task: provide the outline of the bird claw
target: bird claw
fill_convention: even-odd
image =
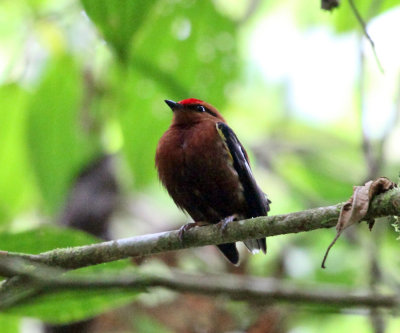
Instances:
[[[201,222],[192,222],[194,223],[189,223],[184,225],[179,229],[178,236],[178,237],[182,244],[183,243],[184,233],[191,229],[198,226],[203,226],[208,224],[209,223]]]
[[[226,231],[228,224],[238,219],[238,218],[237,214],[233,214],[233,215],[226,217],[218,223],[218,225],[220,229],[222,234],[224,234]]]
[[[184,225],[179,229],[178,236],[180,241],[183,242],[184,233],[189,230],[196,226],[195,223],[189,223]]]

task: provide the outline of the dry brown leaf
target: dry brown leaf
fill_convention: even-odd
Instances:
[[[391,189],[397,185],[385,177],[381,177],[373,181],[369,181],[362,186],[353,186],[353,194],[347,202],[342,207],[336,228],[337,232],[336,236],[329,246],[325,254],[321,267],[325,269],[325,263],[330,250],[341,234],[344,229],[355,223],[359,222],[364,218],[368,211],[370,203],[375,196]],[[369,221],[370,230],[373,225],[373,221]]]
[[[345,229],[351,225],[361,220],[366,214],[368,210],[369,204],[369,190],[374,181],[369,181],[363,186],[353,186],[353,194],[349,200],[342,207],[336,228],[337,232],[340,233]]]
[[[372,201],[373,197],[377,195],[385,192],[398,186],[395,183],[391,182],[388,178],[384,177],[381,177],[376,180],[373,183],[370,187],[369,192],[369,200]]]

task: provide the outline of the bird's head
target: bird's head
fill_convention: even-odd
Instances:
[[[170,100],[165,100],[166,104],[170,107],[174,114],[173,122],[176,124],[188,125],[206,120],[219,121],[225,122],[224,118],[221,115],[217,110],[217,109],[208,103],[194,98],[189,98],[179,102],[175,102]]]

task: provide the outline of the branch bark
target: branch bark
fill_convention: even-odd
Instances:
[[[265,237],[307,231],[324,228],[330,228],[336,225],[342,204],[323,207],[287,214],[256,218],[230,223],[222,234],[219,225],[214,225],[190,229],[185,234],[183,242],[179,239],[177,230],[128,238],[110,241],[91,245],[54,250],[37,255],[24,254],[8,252],[1,252],[0,255],[7,257],[18,257],[52,266],[56,266],[68,269],[73,269],[131,257],[145,256],[162,252],[187,248],[241,241],[248,239]],[[373,198],[366,219],[388,216],[400,216],[400,190],[396,188]]]
[[[224,296],[234,300],[245,300],[262,305],[278,302],[288,302],[292,304],[308,304],[329,305],[332,309],[361,307],[372,308],[378,307],[385,308],[396,308],[399,304],[398,296],[392,293],[383,294],[360,289],[354,290],[321,284],[317,285],[299,286],[273,278],[260,278],[227,274],[188,274],[174,269],[162,276],[155,274],[124,273],[112,276],[91,275],[83,276],[74,276],[62,274],[63,270],[44,266],[39,264],[34,271],[24,260],[20,261],[16,258],[10,259],[2,258],[0,262],[0,270],[8,275],[19,274],[10,280],[21,279],[8,288],[0,287],[0,295],[5,296],[10,294],[14,297],[1,297],[0,302],[0,309],[4,310],[13,306],[20,302],[44,292],[53,292],[61,290],[82,289],[112,289],[143,290],[154,287],[161,287],[178,292],[188,292],[196,294],[215,296]],[[10,292],[10,288],[15,289],[20,293]],[[23,285],[26,290],[20,290]]]
[[[397,297],[392,294],[383,294],[373,293],[364,290],[352,291],[348,289],[334,288],[330,286],[297,287],[281,281],[277,279],[257,278],[245,276],[241,277],[227,274],[213,275],[188,274],[175,271],[171,276],[164,277],[149,275],[141,277],[128,277],[117,280],[101,281],[75,281],[71,284],[67,281],[55,281],[54,286],[68,289],[77,287],[88,288],[133,288],[162,287],[179,292],[189,292],[203,295],[224,296],[237,300],[248,300],[262,304],[269,304],[273,302],[280,302],[321,304],[339,307],[396,307],[398,303]]]

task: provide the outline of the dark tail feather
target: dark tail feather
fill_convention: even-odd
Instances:
[[[219,249],[232,264],[237,265],[239,261],[239,254],[236,247],[235,243],[227,243],[225,244],[216,245]]]
[[[265,255],[267,251],[266,238],[260,238],[262,239],[258,239],[258,242],[260,246],[260,248]]]
[[[254,254],[259,252],[260,249],[265,255],[266,253],[267,248],[266,245],[266,238],[261,238],[259,239],[255,239],[245,240],[244,243],[248,249],[248,250]]]

